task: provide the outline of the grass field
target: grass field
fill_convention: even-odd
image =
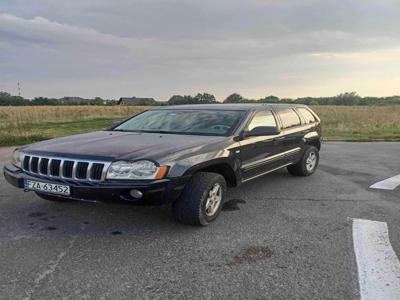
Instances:
[[[113,121],[120,120],[149,108],[147,107],[123,106],[28,106],[24,107],[0,107],[0,145],[19,145],[56,137],[98,130],[110,127]],[[316,106],[312,107],[322,118],[324,138],[328,140],[361,141],[391,141],[400,140],[400,105],[395,106]]]
[[[394,105],[392,106],[316,106],[310,107],[321,117],[323,129],[323,134],[326,140],[337,141],[400,141],[400,105]]]

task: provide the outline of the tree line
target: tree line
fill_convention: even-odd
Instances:
[[[259,99],[248,99],[236,93],[229,95],[222,103],[296,103],[310,105],[387,105],[400,104],[400,96],[382,97],[362,97],[354,92],[340,94],[332,97],[305,97],[293,99],[291,98],[280,98],[272,95]],[[27,99],[19,96],[15,96],[5,92],[0,92],[0,106],[17,106],[40,105],[117,105],[119,100],[111,99],[103,99],[99,97],[92,99],[86,99],[78,97],[66,97],[58,99],[54,98],[38,97],[31,99]],[[167,101],[157,101],[148,105],[173,105],[196,104],[214,104],[221,103],[216,100],[214,95],[207,93],[199,93],[195,96],[187,95],[174,95]]]
[[[43,105],[110,105],[118,103],[116,100],[106,100],[99,97],[92,99],[86,99],[78,97],[67,97],[56,99],[58,98],[37,97],[33,99],[28,99],[18,96],[12,95],[6,92],[0,92],[0,106],[20,106]]]

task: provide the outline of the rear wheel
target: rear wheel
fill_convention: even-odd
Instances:
[[[57,202],[70,202],[74,200],[69,200],[71,199],[61,197],[48,194],[45,193],[35,192],[36,195],[41,198],[48,201]]]
[[[205,226],[215,220],[219,214],[226,194],[226,181],[220,174],[208,172],[199,172],[194,175],[186,186],[182,194],[173,206],[173,215],[176,220],[182,223],[200,226]]]
[[[295,176],[308,176],[314,173],[317,168],[319,161],[319,152],[317,148],[313,146],[306,146],[304,153],[302,157],[299,162],[293,165],[288,166],[287,168],[290,174],[294,175]]]

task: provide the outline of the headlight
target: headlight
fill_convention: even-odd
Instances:
[[[122,161],[118,161],[111,164],[107,172],[106,179],[132,179],[130,180],[139,179],[159,179],[164,178],[168,170],[168,166],[157,166],[154,162],[146,160],[142,160],[140,161],[130,162]]]
[[[22,154],[17,148],[16,150],[14,150],[11,160],[13,165],[15,165],[17,167],[21,168]]]

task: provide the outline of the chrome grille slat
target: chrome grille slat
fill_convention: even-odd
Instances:
[[[51,174],[51,163],[53,159],[51,157],[48,161],[47,170],[47,175],[50,176]]]
[[[93,162],[89,162],[89,164],[87,168],[86,174],[86,178],[90,180],[92,180],[91,176],[91,172],[93,164]]]
[[[35,155],[29,154],[24,154],[22,161],[25,161],[26,156],[27,163],[22,164],[24,171],[33,175],[37,175],[50,178],[64,180],[68,180],[84,182],[95,182],[104,181],[109,167],[111,163],[110,161],[102,161],[68,158],[64,157]],[[72,173],[70,168],[68,172],[66,172],[65,168],[71,167],[72,164]],[[64,176],[65,173],[69,173],[72,176]],[[53,171],[58,173],[58,175],[53,175]],[[57,166],[59,163],[59,170],[57,170]],[[42,166],[42,164],[46,164],[46,166]],[[79,167],[79,175],[77,173]]]
[[[63,169],[64,161],[62,158],[61,161],[59,171],[59,177],[62,178],[63,178]]]
[[[41,167],[42,157],[39,157],[37,167],[37,173],[43,175],[41,172]]]
[[[78,179],[76,175],[78,163],[79,162],[75,161],[73,162],[72,173],[72,179]]]
[[[27,171],[31,171],[32,169],[32,156],[30,156],[29,161],[29,170]]]

